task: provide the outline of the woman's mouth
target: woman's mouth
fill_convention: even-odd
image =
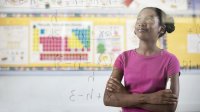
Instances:
[[[146,32],[148,30],[146,29],[138,29],[139,32]]]

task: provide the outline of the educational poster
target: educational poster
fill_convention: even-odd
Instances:
[[[53,8],[60,7],[60,9],[63,5],[63,0],[31,0],[32,2],[31,3],[31,7],[36,8]]]
[[[37,8],[69,8],[86,7],[95,7],[93,8],[100,7],[122,7],[123,5],[123,0],[30,0],[32,1],[31,3],[32,7]]]
[[[187,41],[188,54],[189,53],[200,53],[200,34],[188,34]]]
[[[126,49],[129,50],[137,48],[139,45],[139,40],[137,36],[136,36],[134,32],[136,19],[134,18],[127,20],[126,23]]]
[[[94,30],[95,30],[94,36],[95,40],[95,62],[96,64],[105,65],[112,65],[114,62],[116,58],[121,52],[125,50],[124,47],[124,26],[118,25],[97,25],[99,26],[95,26]]]
[[[28,31],[28,27],[26,26],[0,26],[0,35],[1,33],[0,40],[0,63],[1,65],[14,64],[22,65],[24,64],[28,64]]]
[[[1,7],[4,8],[30,8],[31,4],[30,6],[31,2],[31,0],[0,0],[0,9]]]
[[[92,24],[93,23],[85,21],[77,22],[45,22],[39,21],[41,22],[32,22],[30,28],[31,26],[30,41],[30,62],[33,63],[54,63],[59,61],[59,63],[71,63],[92,62],[92,56],[93,52],[92,45],[92,38],[91,34]]]
[[[123,7],[123,0],[0,0],[0,8],[26,8],[30,9],[33,8],[51,8],[75,8],[79,7],[86,8],[91,7],[95,8],[100,7]]]
[[[148,1],[150,0],[134,0],[134,1],[130,6],[131,9],[141,9],[145,7],[158,7],[164,10],[170,11],[179,10],[187,10],[188,8],[187,0],[151,0],[151,2]]]
[[[88,7],[96,8],[107,7],[111,8],[116,7],[124,8],[126,6],[123,4],[124,0],[0,0],[0,7],[13,8],[53,8],[90,8]],[[135,10],[137,10],[147,6],[152,6],[161,8],[165,10],[169,10],[174,11],[174,9],[177,10],[187,10],[188,8],[187,0],[151,0],[151,2],[148,1],[150,0],[134,0],[130,6],[129,8],[131,8]],[[153,3],[155,4],[152,4]]]
[[[118,7],[123,5],[122,2],[123,4],[123,0],[62,0],[64,1],[66,6],[72,6],[87,7],[114,7],[118,6]]]

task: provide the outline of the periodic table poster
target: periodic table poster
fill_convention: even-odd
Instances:
[[[90,22],[85,21],[75,22],[61,22],[63,21],[55,22],[41,21],[39,22],[32,22],[30,27],[31,31],[30,36],[30,46],[31,44],[30,51],[30,62],[33,63],[52,63],[58,61],[61,63],[73,63],[80,62],[78,63],[85,62],[92,62],[92,56],[93,52],[92,45],[92,35],[91,37],[92,31],[92,23]]]

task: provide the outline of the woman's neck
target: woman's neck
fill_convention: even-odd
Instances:
[[[150,43],[149,41],[149,43],[141,41],[140,40],[139,46],[140,47],[136,49],[137,53],[147,56],[149,56],[157,53],[161,51],[161,49],[156,46],[156,43]]]

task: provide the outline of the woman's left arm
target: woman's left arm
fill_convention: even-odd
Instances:
[[[137,107],[145,109],[150,111],[157,112],[175,112],[178,102],[177,102],[173,104],[164,104],[160,105],[150,104],[145,104],[137,105]],[[177,73],[177,74],[170,77],[168,78],[171,78],[171,84],[170,88],[172,91],[172,93],[176,95],[178,99],[179,93],[179,73]],[[152,94],[154,94],[153,92]]]

